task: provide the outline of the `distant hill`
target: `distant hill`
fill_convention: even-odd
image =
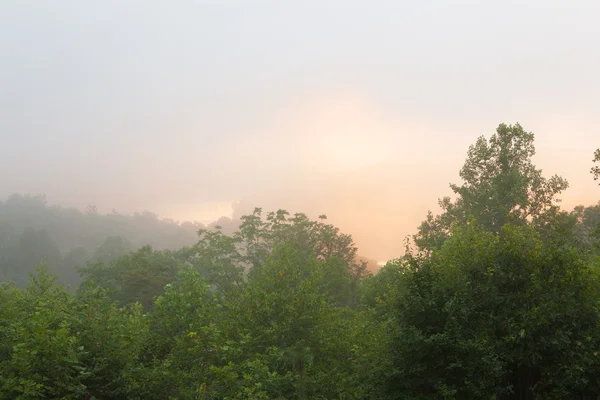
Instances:
[[[11,235],[20,233],[26,228],[32,228],[36,230],[46,230],[63,252],[81,246],[91,251],[97,248],[108,236],[121,236],[126,238],[135,248],[148,244],[161,249],[172,249],[192,244],[197,240],[197,230],[205,226],[201,224],[188,222],[180,223],[174,221],[160,218],[151,212],[145,212],[128,215],[113,213],[103,215],[96,213],[92,206],[85,212],[72,208],[66,208],[56,205],[49,205],[44,196],[34,196],[14,194],[0,204],[0,246]]]
[[[126,215],[115,213],[100,215],[92,206],[85,211],[48,204],[44,196],[36,196],[13,194],[0,203],[0,281],[12,281],[20,285],[27,281],[29,272],[33,271],[42,260],[67,283],[78,285],[80,275],[75,271],[75,266],[84,266],[87,261],[93,258],[110,259],[148,244],[158,249],[176,249],[193,244],[198,240],[197,231],[205,226],[199,223],[185,222],[181,223],[166,219],[162,219],[150,212],[145,212]],[[222,219],[219,223],[233,225],[230,219]]]
[[[157,215],[148,211],[129,215],[116,213],[99,214],[92,205],[86,211],[49,204],[44,196],[13,194],[4,201],[0,201],[0,281],[12,281],[18,284],[24,284],[28,278],[28,272],[32,272],[42,259],[55,272],[66,282],[74,286],[78,285],[80,278],[75,267],[83,266],[91,259],[109,260],[146,245],[150,245],[157,249],[176,249],[195,244],[198,239],[197,230],[204,228],[211,228],[218,225],[225,234],[231,234],[238,229],[240,214],[233,218],[223,217],[207,226],[194,222],[180,222],[161,218]],[[369,257],[359,256],[358,259],[366,261],[370,272],[375,272],[378,268],[377,261]]]

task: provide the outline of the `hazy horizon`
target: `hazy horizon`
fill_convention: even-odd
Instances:
[[[327,215],[332,223],[354,236],[361,254],[381,260],[401,255],[405,236],[414,233],[429,209],[437,210],[437,198],[452,194],[448,184],[461,182],[458,174],[470,146],[481,135],[489,137],[500,123],[519,123],[536,134],[536,163],[547,176],[558,174],[569,180],[570,188],[561,196],[564,208],[597,203],[599,190],[589,173],[594,150],[600,146],[600,80],[596,77],[600,67],[600,3],[592,1],[543,1],[515,2],[434,1],[427,3],[383,1],[372,4],[354,1],[303,2],[298,4],[263,1],[250,3],[128,1],[72,2],[6,2],[0,6],[0,169],[0,198],[13,193],[45,194],[50,202],[82,209],[93,203],[103,213],[113,209],[126,213],[148,210],[167,218],[208,222],[232,211],[231,204],[239,202],[242,212],[257,207]]]

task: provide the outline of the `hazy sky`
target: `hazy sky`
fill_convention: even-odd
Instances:
[[[589,174],[594,149],[600,146],[600,2],[596,0],[458,1],[162,1],[0,0],[0,197],[12,193],[45,193],[50,202],[81,207],[95,203],[101,212],[151,210],[169,218],[209,220],[231,211],[231,202],[328,215],[330,220],[355,236],[363,254],[381,259],[401,255],[403,237],[412,232],[441,196],[451,194],[447,183],[456,182],[469,145],[480,135],[490,136],[500,122],[519,123],[536,134],[537,163],[547,175],[557,173],[568,179],[572,186],[563,196],[565,206],[595,203],[600,197],[600,189]]]

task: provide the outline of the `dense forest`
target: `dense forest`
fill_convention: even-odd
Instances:
[[[535,136],[518,125],[501,124],[490,138],[480,137],[470,148],[460,173],[461,183],[449,185],[453,195],[440,199],[441,214],[430,213],[407,241],[405,253],[372,274],[359,256],[351,235],[328,223],[325,214],[314,220],[304,214],[258,208],[235,223],[225,220],[210,226],[162,220],[150,213],[128,216],[99,214],[91,207],[85,212],[48,206],[43,198],[14,195],[0,205],[0,290],[0,399],[527,399],[600,399],[600,270],[600,203],[561,210],[558,197],[569,185],[561,176],[545,177],[533,163]],[[600,150],[590,149],[592,178],[600,180]],[[591,178],[589,191],[600,190]]]

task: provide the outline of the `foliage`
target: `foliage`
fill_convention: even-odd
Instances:
[[[77,399],[85,395],[85,386],[83,382],[88,374],[82,362],[84,348],[71,328],[72,321],[69,314],[69,296],[64,290],[54,285],[54,279],[47,272],[47,268],[42,267],[26,289],[9,307],[14,308],[13,312],[26,318],[12,318],[5,330],[6,341],[11,344],[11,348],[0,362],[0,388],[3,398],[33,399],[46,398]]]
[[[326,272],[331,292],[336,292],[340,303],[346,305],[357,305],[358,282],[366,276],[366,263],[357,261],[357,250],[351,236],[340,232],[338,228],[324,222],[326,218],[323,214],[318,221],[312,221],[304,214],[298,213],[291,217],[287,211],[269,212],[264,220],[261,208],[256,208],[251,215],[242,216],[239,230],[230,235],[224,234],[218,225],[212,230],[199,230],[200,240],[196,245],[183,251],[184,258],[201,272],[205,280],[221,291],[226,293],[241,285],[245,278],[257,272],[275,249],[286,244],[292,244],[304,252],[312,254],[319,260],[324,262],[329,267]]]
[[[45,230],[37,230],[30,228],[25,228],[23,232],[17,235],[10,235],[0,256],[0,276],[3,281],[11,281],[19,286],[23,286],[27,284],[29,272],[34,272],[36,265],[43,261],[48,268],[52,270],[57,271],[62,261],[60,250],[56,244]]]
[[[107,263],[120,257],[132,251],[133,247],[126,238],[119,236],[108,236],[104,241],[96,250],[91,258],[95,261],[102,261],[103,263]]]
[[[58,274],[68,284],[73,287],[77,287],[81,282],[80,277],[76,277],[73,272],[85,267],[90,259],[89,253],[85,247],[80,246],[72,249],[64,255]]]
[[[593,174],[594,180],[596,180],[600,179],[600,165],[599,165],[592,167],[590,172]],[[594,157],[593,162],[598,163],[600,164],[600,153],[600,149],[597,149],[594,154]]]
[[[144,245],[151,245],[155,248],[175,250],[187,245],[192,245],[196,239],[196,231],[204,226],[197,223],[187,222],[183,223],[159,218],[154,214],[147,212],[125,215],[114,212],[107,214],[99,214],[95,206],[89,206],[86,213],[73,208],[65,208],[48,204],[44,196],[34,196],[14,194],[0,202],[0,281],[12,281],[22,288],[28,281],[28,272],[33,272],[37,264],[43,259],[51,271],[59,275],[60,281],[67,283],[74,289],[82,282],[75,267],[84,267],[89,259],[101,258],[106,262]],[[234,221],[223,219],[221,223],[235,226]]]
[[[556,175],[549,178],[543,178],[541,170],[535,167],[531,159],[535,152],[533,133],[527,132],[518,124],[513,125],[499,124],[495,134],[488,140],[481,136],[474,145],[470,146],[467,159],[460,172],[460,176],[464,182],[461,186],[451,183],[450,187],[457,196],[454,202],[448,196],[438,201],[443,213],[436,217],[430,212],[414,237],[414,241],[421,250],[439,249],[450,234],[453,226],[465,224],[469,216],[473,216],[480,225],[490,232],[498,233],[503,225],[510,220],[523,223],[543,217],[546,213],[555,209],[556,196],[568,187],[567,181]]]
[[[107,263],[102,261],[90,262],[88,266],[80,269],[83,279],[83,287],[87,286],[92,282],[97,286],[108,290],[114,300],[118,301],[122,305],[140,302],[145,310],[149,309],[155,297],[161,294],[165,285],[173,281],[177,275],[178,268],[181,263],[170,251],[153,250],[151,246],[145,246],[134,252],[129,253]]]
[[[394,337],[393,358],[395,374],[388,382],[388,391],[398,393],[395,398],[493,398],[546,399],[572,397],[587,398],[600,392],[592,377],[600,365],[596,355],[600,349],[597,334],[599,316],[597,306],[599,283],[576,249],[566,244],[560,246],[545,244],[532,227],[506,224],[497,236],[472,221],[469,225],[455,229],[453,236],[431,257],[409,256],[401,283],[401,295],[396,307],[398,325]]]
[[[100,215],[92,205],[86,213],[46,206],[44,199],[14,196],[0,206],[0,351],[0,400],[49,398],[99,400],[238,399],[597,399],[600,395],[600,303],[600,203],[568,211],[559,209],[555,198],[568,184],[560,177],[545,179],[532,163],[533,135],[520,127],[501,124],[490,140],[480,138],[470,150],[461,174],[463,185],[450,185],[458,198],[441,200],[443,214],[434,217],[430,212],[414,239],[418,249],[412,249],[407,238],[406,255],[389,262],[374,275],[368,275],[351,237],[320,217],[316,220],[281,210],[264,214],[260,208],[242,218],[238,229],[233,221],[224,219],[210,227],[161,222],[151,212],[132,216]],[[152,235],[179,243],[173,250],[150,246]],[[60,281],[79,287],[73,294]],[[181,242],[192,231],[197,241]],[[33,270],[42,258],[46,263]]]
[[[243,282],[243,277],[244,267],[240,264],[241,256],[238,250],[235,238],[226,235],[221,231],[221,227],[217,226],[214,230],[199,230],[198,233],[200,239],[196,245],[188,251],[190,255],[187,259],[188,262],[195,266],[202,275],[206,281],[213,285],[221,292],[228,293]]]

